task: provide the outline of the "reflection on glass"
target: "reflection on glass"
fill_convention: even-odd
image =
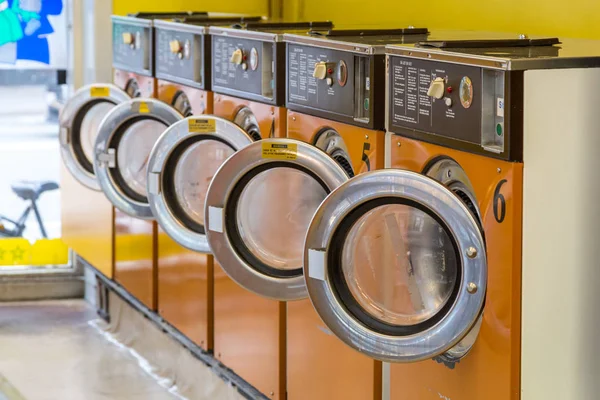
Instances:
[[[85,156],[90,163],[93,163],[93,156],[94,152],[93,150],[99,127],[101,122],[108,112],[116,106],[114,104],[107,102],[102,102],[94,105],[90,109],[85,115],[81,123],[80,136],[80,141],[83,152]]]
[[[285,270],[301,268],[305,237],[311,220],[317,208],[326,197],[326,193],[322,186],[314,179],[308,175],[298,170],[290,168],[274,168],[260,173],[249,182],[242,192],[239,201],[237,212],[238,229],[244,242],[253,255],[266,264],[274,268]]]
[[[166,128],[163,123],[153,120],[141,120],[130,126],[123,134],[117,151],[118,167],[123,178],[129,187],[138,194],[142,196],[147,196],[147,179],[146,175],[149,156],[156,141]]]
[[[343,248],[342,259],[343,272],[351,293],[363,309],[373,317],[386,323],[398,326],[409,326],[424,322],[440,311],[448,301],[456,284],[458,265],[455,251],[448,233],[430,216],[422,211],[410,206],[397,204],[390,204],[377,207],[363,215],[351,228]]]
[[[177,201],[189,217],[200,225],[204,225],[204,207],[208,188],[216,172],[226,159],[234,153],[233,149],[225,144],[214,140],[203,140],[194,144],[184,151],[175,169],[174,176],[174,183]]]

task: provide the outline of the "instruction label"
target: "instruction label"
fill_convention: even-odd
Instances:
[[[139,108],[138,109],[139,113],[144,114],[146,114],[151,112],[151,108],[149,103],[145,102],[141,102],[137,103],[134,103],[134,109],[136,104],[137,104]]]
[[[110,88],[108,87],[103,86],[101,87],[91,87],[90,89],[90,93],[91,97],[108,97],[110,94]]]
[[[189,132],[192,133],[212,133],[216,131],[216,120],[212,119],[194,118],[188,118]]]
[[[297,144],[287,143],[274,143],[262,143],[262,158],[268,159],[285,160],[297,160]]]

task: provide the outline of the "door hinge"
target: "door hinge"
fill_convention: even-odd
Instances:
[[[110,148],[105,152],[97,153],[96,157],[99,164],[103,166],[105,166],[109,168],[115,168],[116,166],[116,160],[115,153],[116,155],[115,149],[111,148]]]

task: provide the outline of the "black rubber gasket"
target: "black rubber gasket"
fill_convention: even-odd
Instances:
[[[260,260],[249,250],[240,234],[236,216],[240,198],[243,191],[250,181],[259,174],[265,171],[277,168],[286,168],[298,170],[308,175],[317,181],[325,191],[328,196],[331,191],[323,180],[318,177],[315,173],[302,166],[294,164],[278,161],[274,161],[257,167],[246,173],[236,184],[230,193],[230,197],[225,209],[225,226],[227,234],[237,254],[248,264],[264,275],[277,278],[290,278],[303,275],[303,271],[302,267],[291,270],[282,270],[270,266]],[[263,207],[257,203],[256,207]]]
[[[141,121],[146,121],[150,120],[158,122],[164,125],[166,130],[168,126],[164,122],[157,118],[150,115],[145,116],[136,116],[125,121],[118,126],[108,143],[108,148],[115,148],[115,167],[109,169],[109,173],[116,184],[123,192],[129,198],[137,202],[148,204],[148,198],[137,193],[131,188],[121,174],[119,167],[118,159],[119,145],[125,132],[133,125]]]
[[[385,335],[398,336],[407,336],[419,333],[432,327],[444,318],[452,308],[458,295],[463,272],[463,267],[457,243],[446,223],[424,206],[411,200],[395,197],[384,197],[368,201],[354,208],[341,222],[332,236],[327,257],[327,266],[334,293],[348,312],[369,329]],[[362,307],[352,294],[342,268],[342,252],[350,230],[359,219],[368,212],[378,207],[393,204],[409,206],[424,212],[438,223],[443,228],[450,238],[456,257],[457,270],[456,283],[452,293],[445,305],[431,318],[418,324],[407,326],[400,326],[387,323],[375,318]]]
[[[205,227],[197,222],[190,218],[181,205],[176,199],[177,188],[175,187],[174,174],[176,168],[184,152],[196,143],[203,141],[216,141],[226,145],[235,152],[235,148],[228,142],[218,137],[201,135],[197,135],[188,138],[179,143],[172,151],[166,161],[162,180],[162,184],[165,202],[171,211],[184,226],[197,233],[202,234],[206,233]]]
[[[90,110],[98,104],[105,103],[116,105],[114,102],[104,99],[96,99],[86,103],[84,106],[79,109],[73,121],[71,132],[71,139],[70,137],[71,145],[75,158],[80,165],[90,174],[95,176],[93,165],[91,160],[88,159],[83,150],[81,139],[81,130],[83,121]]]

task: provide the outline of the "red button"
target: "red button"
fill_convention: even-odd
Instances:
[[[246,61],[247,59],[247,55],[243,55],[243,60]]]
[[[450,93],[452,93],[453,92],[453,88],[450,86],[447,87],[447,92]]]
[[[332,74],[333,73],[333,69],[329,68],[327,71],[328,74]]]

